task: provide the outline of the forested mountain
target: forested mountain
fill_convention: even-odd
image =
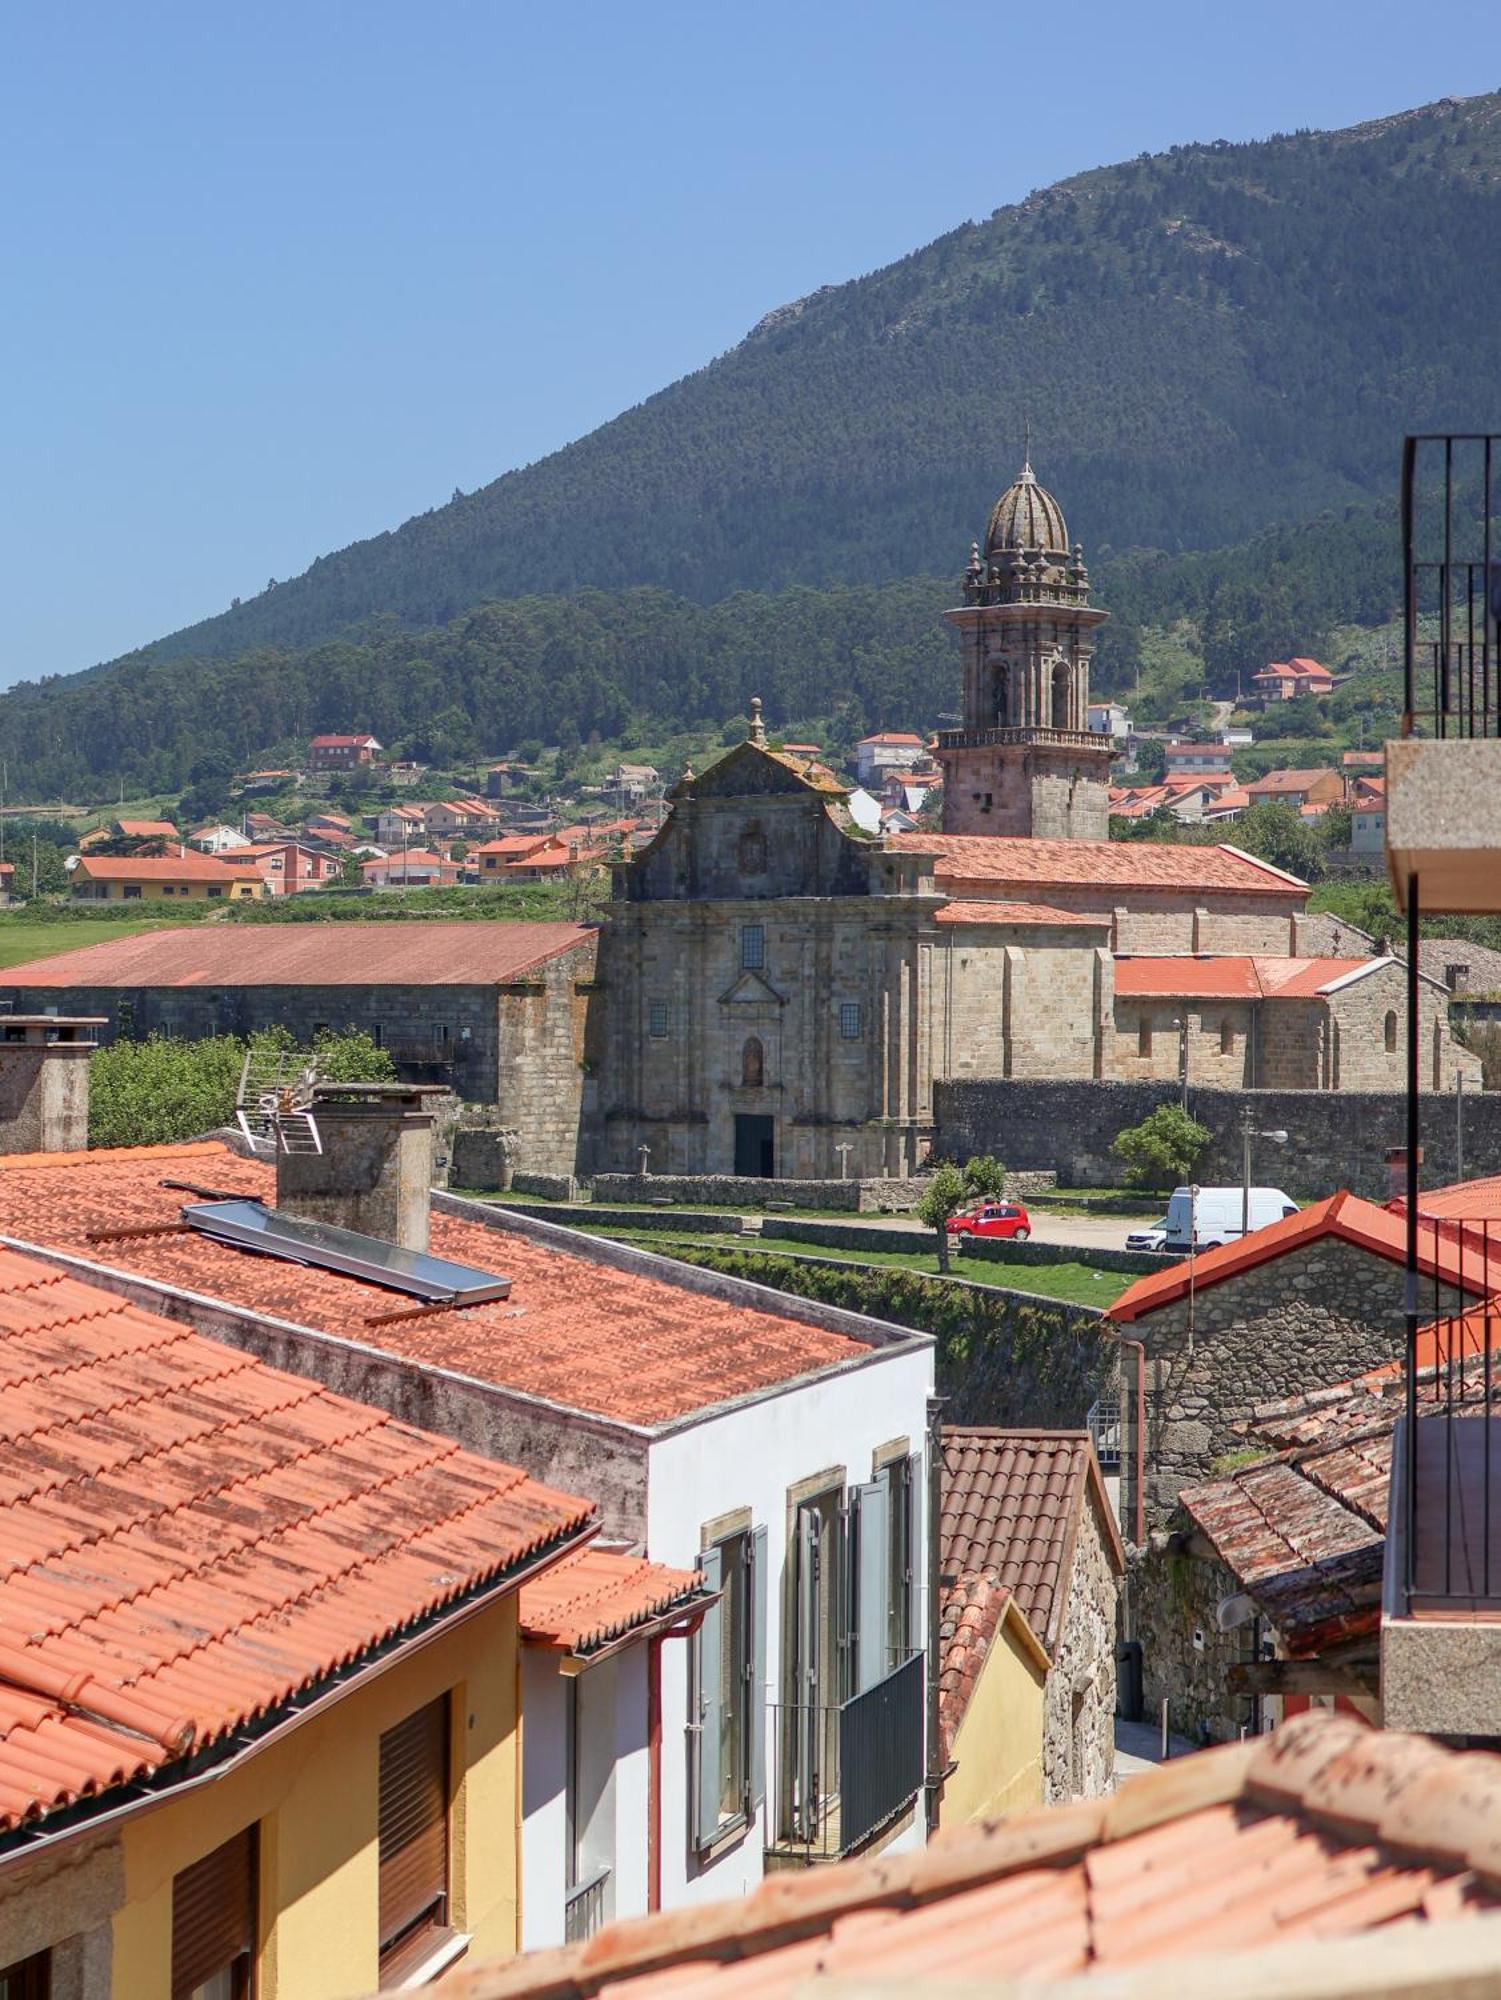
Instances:
[[[242,765],[320,729],[366,728],[424,760],[500,753],[528,736],[627,736],[641,720],[681,726],[723,721],[761,693],[773,718],[834,717],[839,727],[931,723],[956,705],[956,663],[935,615],[950,598],[970,540],[1017,463],[1024,412],[1032,424],[1034,462],[1085,542],[1098,598],[1113,612],[1096,663],[1101,692],[1129,685],[1138,627],[1189,618],[1211,682],[1292,650],[1313,651],[1331,624],[1385,620],[1399,593],[1393,498],[1399,437],[1415,426],[1501,427],[1501,94],[1443,103],[1345,132],[1192,147],[1085,174],[958,230],[887,269],[773,312],[732,352],[553,457],[335,556],[229,612],[108,665],[0,694],[0,741],[13,798],[175,790],[205,758]]]
[[[480,606],[443,625],[412,632],[390,617],[313,648],[258,647],[232,659],[132,657],[107,670],[0,694],[0,750],[8,762],[11,797],[96,797],[120,780],[133,794],[176,791],[205,763],[239,769],[280,748],[296,755],[311,732],[369,728],[389,747],[440,765],[499,753],[528,738],[556,742],[561,730],[616,740],[720,724],[761,695],[773,726],[828,717],[832,739],[852,740],[870,726],[930,726],[958,706],[958,655],[938,616],[956,597],[956,578],[922,577],[880,585],[737,593],[710,608],[653,586],[516,599]],[[1096,567],[1097,596],[1112,611],[1096,652],[1095,687],[1103,693],[1131,686],[1142,626],[1187,618],[1200,630],[1209,677],[1226,676],[1232,692],[1237,663],[1316,646],[1328,626],[1387,618],[1399,562],[1391,503],[1343,510],[1309,524],[1267,530],[1239,548],[1174,556],[1140,552]]]
[[[302,576],[151,648],[158,655],[238,655],[261,643],[308,646],[378,613],[414,627],[446,622],[487,599],[652,584],[709,604],[739,589],[775,590],[792,583],[864,585],[957,569],[995,494],[1016,468],[1024,413],[1030,414],[1036,463],[1089,550],[1229,545],[1264,525],[1391,490],[1399,436],[1408,428],[1501,423],[1501,94],[1439,104],[1343,132],[1191,146],[1086,173],[952,232],[888,268],[774,311],[734,350],[559,453],[385,534],[319,560]]]

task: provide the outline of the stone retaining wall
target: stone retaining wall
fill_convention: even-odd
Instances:
[[[1239,1185],[1242,1170],[1241,1111],[1250,1105],[1258,1129],[1286,1129],[1290,1140],[1284,1147],[1262,1142],[1253,1151],[1253,1179],[1257,1185],[1280,1186],[1296,1199],[1315,1199],[1343,1187],[1377,1201],[1386,1199],[1385,1150],[1405,1143],[1406,1098],[1399,1092],[1246,1091],[1198,1087],[1190,1091],[1190,1113],[1213,1134],[1213,1143],[1195,1171],[1201,1185]],[[1109,1149],[1120,1130],[1138,1123],[1160,1104],[1178,1102],[1178,1086],[1164,1083],[990,1081],[941,1081],[934,1087],[938,1147],[951,1158],[993,1153],[1021,1171],[1053,1170],[1068,1187],[1121,1185],[1125,1166]],[[1501,1173],[1501,1092],[1466,1091],[1463,1104],[1465,1177]],[[1455,1096],[1424,1093],[1420,1105],[1426,1181],[1437,1186],[1458,1178]]]
[[[792,1207],[844,1210],[855,1213],[894,1212],[912,1207],[926,1183],[919,1178],[901,1179],[824,1180],[762,1179],[729,1175],[675,1176],[608,1173],[594,1175],[592,1185],[596,1199],[637,1202],[665,1199],[691,1204],[759,1209],[778,1202]]]

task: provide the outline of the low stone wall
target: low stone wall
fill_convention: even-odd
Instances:
[[[1094,1401],[1118,1395],[1119,1348],[1100,1310],[963,1280],[930,1277],[900,1269],[850,1265],[787,1253],[705,1245],[672,1249],[671,1256],[799,1297],[932,1334],[936,1343],[936,1387],[945,1400],[944,1422],[1034,1428],[1082,1428]]]
[[[606,1173],[592,1177],[595,1199],[640,1202],[666,1199],[689,1204],[760,1209],[777,1203],[799,1208],[846,1210],[852,1213],[896,1212],[912,1207],[926,1183],[920,1179],[807,1180],[750,1178],[731,1175],[674,1176]]]
[[[515,1192],[554,1202],[574,1202],[579,1199],[580,1187],[577,1179],[570,1175],[556,1175],[518,1171],[513,1176],[511,1184]]]
[[[697,1234],[742,1235],[745,1222],[741,1215],[687,1210],[674,1206],[661,1209],[617,1209],[594,1202],[565,1205],[532,1200],[516,1212],[585,1232],[627,1230],[691,1232]]]
[[[1180,1260],[1176,1253],[1140,1252],[1085,1246],[971,1236],[962,1239],[961,1256],[1018,1267],[1078,1262],[1094,1268],[1140,1276]]]
[[[1242,1170],[1241,1113],[1249,1105],[1258,1129],[1286,1129],[1290,1139],[1283,1147],[1260,1141],[1253,1151],[1253,1179],[1257,1185],[1280,1186],[1296,1199],[1314,1199],[1344,1186],[1371,1199],[1386,1199],[1385,1151],[1405,1143],[1406,1099],[1399,1092],[1244,1091],[1205,1087],[1190,1090],[1190,1113],[1214,1135],[1212,1144],[1195,1171],[1205,1185],[1239,1185]],[[1171,1083],[985,1081],[939,1081],[935,1086],[936,1145],[951,1158],[992,1152],[1019,1170],[1053,1170],[1068,1187],[1121,1185],[1124,1164],[1109,1152],[1120,1130],[1138,1123],[1160,1104],[1178,1102],[1178,1085]],[[1501,1172],[1501,1092],[1466,1092],[1463,1103],[1465,1176],[1474,1177]],[[1425,1092],[1420,1113],[1425,1156],[1424,1179],[1433,1186],[1457,1179],[1455,1096]]]

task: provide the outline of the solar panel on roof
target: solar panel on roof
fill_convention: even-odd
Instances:
[[[247,1198],[183,1205],[182,1220],[218,1241],[310,1266],[342,1273],[431,1302],[461,1305],[508,1298],[512,1280],[422,1252],[413,1251],[367,1235],[330,1224],[291,1217]]]

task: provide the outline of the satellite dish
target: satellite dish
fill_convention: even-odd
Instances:
[[[315,1056],[303,1051],[252,1049],[245,1055],[236,1101],[236,1124],[256,1154],[263,1156],[285,1154],[322,1154],[323,1148],[314,1112],[315,1092],[322,1079]]]

